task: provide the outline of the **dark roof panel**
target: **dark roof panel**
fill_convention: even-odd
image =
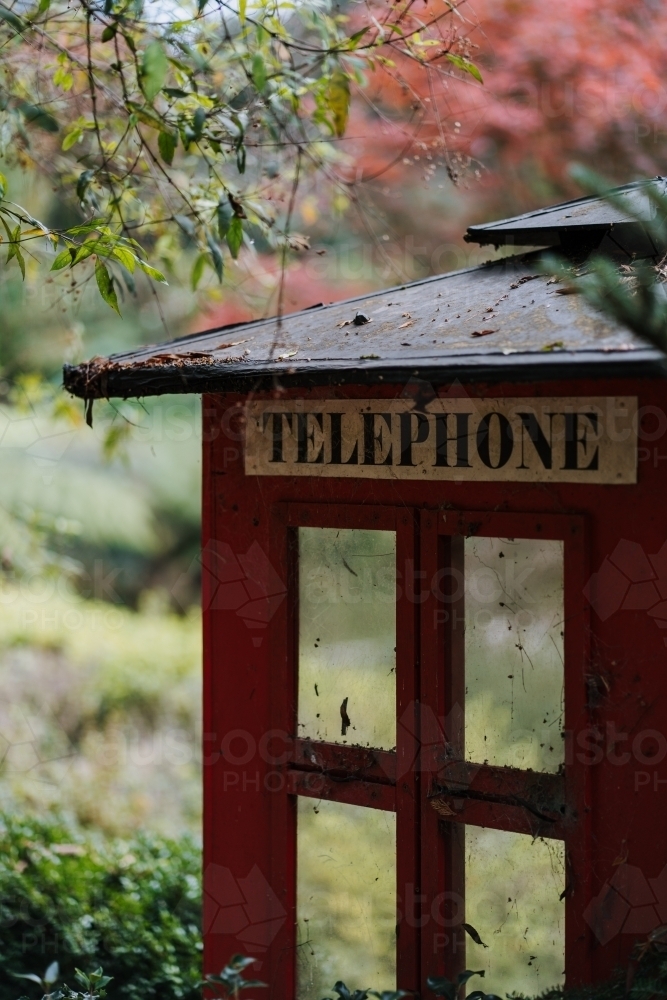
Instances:
[[[612,227],[623,226],[626,231],[643,228],[636,220],[637,215],[646,222],[655,217],[655,206],[648,197],[647,189],[652,187],[662,194],[667,194],[667,181],[660,176],[650,180],[637,181],[615,189],[615,195],[627,205],[627,211],[596,196],[590,196],[531,212],[518,216],[468,228],[465,238],[468,242],[497,245],[509,243],[519,246],[557,246],[566,244],[562,237],[581,238],[583,230],[590,230],[593,237],[596,231],[600,236]]]
[[[276,376],[282,384],[310,385],[394,381],[417,375],[435,381],[455,378],[484,380],[558,377],[597,374],[662,374],[662,356],[621,327],[539,271],[540,253],[530,253],[285,316],[281,324],[275,319],[238,324],[78,365],[64,367],[64,387],[84,398],[144,396],[165,393],[242,390],[271,385]],[[370,321],[355,325],[357,313],[363,314]]]

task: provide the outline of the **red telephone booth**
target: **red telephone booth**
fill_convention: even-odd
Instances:
[[[353,987],[428,992],[427,977],[485,969],[484,989],[534,995],[555,983],[603,982],[667,916],[667,741],[664,724],[667,689],[667,537],[662,499],[667,489],[663,358],[540,271],[540,250],[273,320],[235,325],[64,370],[66,388],[85,399],[203,392],[203,492],[205,965],[216,972],[233,953],[251,954],[274,1000],[317,1000],[339,979]],[[468,231],[478,243],[555,246],[582,259],[594,247],[621,261],[656,254],[642,226],[593,198]],[[629,198],[642,198],[638,185],[624,189]]]

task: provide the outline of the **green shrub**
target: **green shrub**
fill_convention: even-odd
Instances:
[[[185,837],[175,841],[152,835],[121,841],[109,841],[57,823],[2,815],[0,819],[0,1000],[15,1000],[21,993],[35,999],[42,994],[38,987],[11,974],[40,973],[52,961],[58,959],[62,981],[74,982],[76,966],[88,971],[102,965],[106,974],[113,977],[113,994],[126,1000],[200,1000],[200,991],[195,987],[201,976],[201,852],[192,839]]]

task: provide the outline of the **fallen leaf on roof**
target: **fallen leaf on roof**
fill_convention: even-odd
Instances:
[[[401,346],[405,346],[407,347],[412,345],[408,342],[401,342]]]
[[[564,295],[568,295],[577,294],[579,291],[575,288],[570,286],[556,289],[554,294]]]
[[[362,355],[361,354],[360,359],[379,359],[380,357],[379,355],[375,354],[369,354],[367,355]]]
[[[403,329],[411,326],[414,325],[412,321],[408,321],[404,323],[400,325],[399,325],[398,329]]]
[[[286,360],[295,356],[298,351],[298,347],[290,351],[285,352],[278,356],[278,360]]]
[[[221,343],[212,348],[212,350],[221,350],[231,348],[242,344],[247,342],[247,340],[242,340],[234,342],[227,342]]]
[[[538,278],[542,277],[542,275],[538,274],[524,276],[513,283],[510,286],[511,289],[515,289],[519,287],[525,283]]]
[[[484,329],[480,331],[473,331],[471,334],[472,337],[481,337],[493,334],[498,331],[495,329]]]

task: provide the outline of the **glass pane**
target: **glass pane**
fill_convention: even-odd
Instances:
[[[526,835],[465,826],[466,881],[465,919],[478,933],[486,948],[466,936],[466,968],[485,971],[485,979],[470,979],[469,987],[504,996],[509,993],[534,996],[564,981],[564,901],[559,900],[565,886],[564,865],[564,845],[561,841],[534,839]]]
[[[394,990],[396,981],[396,826],[394,813],[335,802],[298,797],[297,848],[298,1000],[321,1000],[341,978],[351,989]]]
[[[474,537],[465,539],[465,677],[466,681],[465,736],[466,760],[556,773],[565,756],[562,736],[564,659],[563,545],[561,541]]]
[[[298,711],[299,735],[332,742],[357,744],[392,750],[396,741],[396,690],[395,669],[396,623],[395,604],[396,582],[396,555],[395,532],[374,530],[299,528],[299,686]]]

